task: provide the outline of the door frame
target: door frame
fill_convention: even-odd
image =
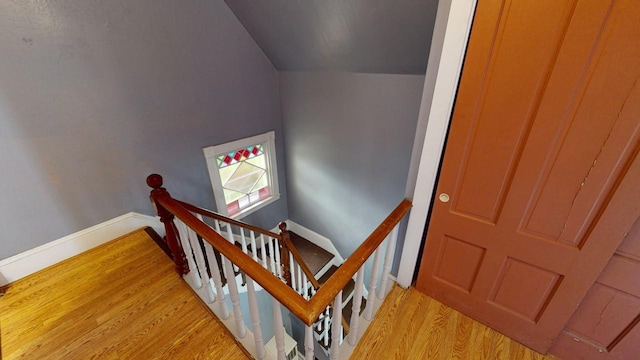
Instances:
[[[441,0],[438,7],[418,120],[418,124],[407,184],[406,195],[412,199],[413,205],[408,221],[396,283],[405,288],[410,287],[414,276],[431,205],[432,194],[435,188],[445,142],[453,108],[476,7],[477,0]]]

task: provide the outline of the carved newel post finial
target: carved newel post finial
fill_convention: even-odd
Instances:
[[[278,224],[278,228],[280,229],[281,233],[286,232],[287,230],[287,226],[286,222],[283,221]]]
[[[184,275],[188,273],[189,269],[185,254],[179,241],[179,234],[173,220],[175,216],[158,202],[161,199],[171,199],[169,194],[166,189],[162,187],[163,183],[163,179],[161,175],[157,174],[152,174],[147,177],[146,181],[147,185],[153,188],[150,195],[152,201],[156,209],[161,222],[164,224],[166,236],[166,241],[168,246],[171,251],[174,262],[176,265],[176,270],[180,275]]]
[[[163,183],[163,179],[161,175],[157,174],[152,174],[147,177],[146,182],[148,186],[154,189],[159,189],[162,187]]]

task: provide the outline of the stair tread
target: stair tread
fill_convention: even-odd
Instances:
[[[334,255],[296,233],[291,231],[289,232],[290,240],[312,273],[316,274],[323,268],[333,259]]]

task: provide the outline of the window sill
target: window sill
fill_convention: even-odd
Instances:
[[[275,194],[270,197],[266,199],[259,203],[253,205],[245,209],[238,213],[229,216],[230,218],[235,220],[239,220],[272,203],[280,199],[280,194]]]

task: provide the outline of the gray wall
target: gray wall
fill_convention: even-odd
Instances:
[[[201,148],[275,129],[282,200],[246,219],[256,225],[270,228],[287,217],[283,154],[277,74],[272,65],[227,7],[221,0],[180,0],[38,1],[7,0],[0,3],[0,192],[2,199],[0,206],[0,260],[131,211],[153,215],[144,178],[154,171],[165,176],[165,185],[174,196],[210,208],[215,206]]]
[[[393,75],[346,73],[279,72],[283,122],[285,141],[290,219],[331,239],[343,257],[347,258],[404,197],[409,165],[425,76],[413,75]]]

